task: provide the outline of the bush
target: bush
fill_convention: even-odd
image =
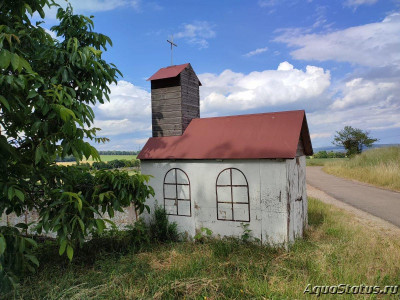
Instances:
[[[169,223],[168,216],[164,208],[159,206],[155,206],[154,213],[149,225],[150,235],[152,240],[162,242],[168,242],[179,241],[181,235],[178,233],[177,222]]]
[[[95,162],[92,164],[92,168],[97,169],[95,170],[111,169],[112,167],[105,162],[101,161],[99,162]]]
[[[140,167],[141,163],[139,159],[135,159],[134,161],[133,159],[133,167]]]
[[[114,169],[128,167],[140,167],[140,160],[135,159],[131,160],[127,160],[123,159],[124,160],[120,160],[116,159],[118,160],[112,160],[108,162],[104,162],[102,161],[98,162],[94,162],[92,165],[93,168],[98,170],[107,169]]]

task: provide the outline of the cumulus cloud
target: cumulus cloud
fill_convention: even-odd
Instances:
[[[238,73],[228,70],[223,71],[220,75],[216,74],[207,73],[199,75],[200,79],[203,84],[201,95],[202,96],[201,105],[202,112],[206,113],[223,110],[242,111],[251,109],[281,105],[315,99],[326,91],[330,85],[330,72],[321,68],[313,66],[307,66],[305,71],[296,68],[288,62],[282,62],[276,70],[267,70],[260,72],[252,72],[248,74]]]
[[[267,51],[268,49],[268,47],[263,47],[265,48],[258,48],[255,50],[249,52],[243,55],[243,56],[248,57],[249,57],[263,53]]]
[[[111,92],[110,97],[110,102],[106,102],[103,104],[96,105],[98,110],[102,115],[105,115],[110,118],[136,118],[145,116],[149,116],[151,113],[151,101],[150,103],[151,94],[145,90],[141,88],[136,86],[129,82],[121,80],[117,84],[111,84],[110,87]]]
[[[366,66],[377,67],[392,65],[400,66],[400,13],[395,13],[386,17],[383,21],[349,28],[321,34],[311,33],[305,33],[300,29],[288,29],[283,31],[274,41],[286,43],[288,46],[298,48],[290,53],[295,59],[324,61],[329,60],[344,62]]]
[[[400,87],[398,84],[398,77],[396,81],[388,80],[367,80],[363,78],[355,78],[345,83],[345,85],[342,90],[343,96],[335,100],[331,106],[332,109],[341,109],[373,103],[389,104],[392,102],[400,101],[400,97],[396,96],[400,94]]]
[[[310,135],[311,139],[313,140],[321,138],[324,138],[332,136],[332,133],[328,132],[324,132],[320,133],[314,133]]]
[[[183,24],[183,30],[175,34],[174,37],[178,39],[183,38],[189,43],[197,46],[201,49],[208,48],[209,45],[208,40],[215,37],[216,33],[214,30],[214,25],[213,25],[206,21],[196,21],[190,24]]]
[[[99,135],[106,136],[111,136],[124,134],[150,130],[145,121],[144,123],[139,121],[135,122],[131,120],[127,119],[115,120],[99,120],[95,119],[94,126],[102,129]]]
[[[95,126],[101,128],[99,135],[104,136],[119,136],[141,132],[145,132],[149,134],[151,130],[151,97],[149,92],[126,81],[120,80],[117,85],[115,84],[110,85],[110,102],[106,102],[103,104],[99,104],[94,107],[94,111],[96,115]]]

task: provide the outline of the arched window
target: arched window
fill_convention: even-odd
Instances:
[[[188,216],[191,217],[191,193],[190,182],[188,177],[186,173],[182,170],[178,168],[172,168],[165,174],[163,188],[164,203],[164,207],[168,215]]]
[[[249,222],[250,220],[250,212],[249,189],[247,180],[243,172],[235,168],[227,168],[220,172],[217,178],[216,183],[217,218],[219,220]]]

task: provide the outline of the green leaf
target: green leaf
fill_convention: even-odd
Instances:
[[[62,240],[61,245],[60,243],[59,254],[60,256],[63,255],[64,251],[65,252],[67,244],[67,240],[63,239],[65,240]]]
[[[85,233],[85,227],[83,222],[79,217],[78,221],[80,225],[82,232]]]
[[[69,245],[67,247],[67,257],[68,257],[71,262],[73,257],[74,252],[73,248]]]
[[[82,201],[78,196],[77,200],[78,204],[78,211],[81,212],[82,210]]]
[[[24,194],[21,190],[15,189],[14,190],[15,195],[19,198],[21,202],[24,202],[25,199]]]
[[[6,246],[6,241],[3,235],[1,235],[0,238],[0,255],[1,255],[5,252]]]
[[[16,53],[12,53],[11,58],[11,64],[12,66],[14,71],[18,69],[19,65],[19,57]]]
[[[11,200],[12,200],[15,194],[14,192],[14,188],[12,186],[8,188],[8,199]]]
[[[0,101],[4,106],[7,110],[10,110],[10,107],[8,102],[4,97],[0,95]]]
[[[11,61],[11,54],[8,50],[2,49],[0,53],[0,67],[4,69],[7,69]]]
[[[39,262],[37,258],[35,256],[27,254],[25,254],[26,259],[27,258],[38,267],[39,266]]]
[[[33,13],[31,8],[26,2],[25,5],[24,5],[29,14],[32,15]]]
[[[29,91],[28,96],[27,98],[30,99],[36,96],[37,95],[39,94],[33,89]]]
[[[24,239],[34,247],[37,247],[37,245],[36,241],[32,240],[34,239],[28,238],[26,238]]]
[[[104,231],[105,227],[105,224],[103,220],[101,219],[96,219],[96,221],[95,219],[98,230],[100,234]]]
[[[37,165],[40,161],[42,157],[42,152],[43,152],[41,144],[39,147],[37,147],[35,154],[35,164]]]
[[[19,223],[15,225],[15,227],[20,228],[25,230],[28,229],[28,225],[24,223]]]

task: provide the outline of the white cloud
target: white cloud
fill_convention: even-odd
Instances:
[[[358,78],[350,79],[342,86],[338,90],[340,97],[334,99],[331,105],[327,109],[312,112],[308,114],[308,119],[311,131],[324,132],[333,132],[339,130],[348,125],[366,130],[383,130],[396,128],[400,128],[400,87],[398,84],[400,77],[383,79],[379,78],[372,79]]]
[[[400,87],[398,84],[398,77],[395,81],[389,80],[368,80],[361,78],[355,78],[345,83],[345,85],[342,90],[343,97],[336,99],[331,106],[332,109],[343,109],[356,106],[364,105],[372,103],[389,103],[393,101],[398,101],[400,100],[398,96],[400,92]]]
[[[346,2],[345,0],[345,5],[348,6],[353,7],[357,7],[361,5],[370,5],[374,4],[379,1],[377,0],[347,0]]]
[[[50,30],[46,28],[44,28],[46,32],[47,33],[54,39],[58,39],[58,38],[55,32]]]
[[[267,70],[260,72],[252,72],[248,74],[238,73],[228,70],[223,71],[220,75],[208,73],[198,75],[203,85],[201,92],[201,106],[202,112],[211,113],[217,111],[241,111],[270,106],[275,106],[316,99],[326,91],[330,85],[330,72],[314,66],[307,66],[305,71],[294,68],[289,62],[282,62],[276,70]]]
[[[141,139],[136,139],[134,140],[135,144],[139,144],[138,145],[142,144],[142,145],[146,143],[148,139],[149,138],[143,138]]]
[[[267,51],[268,49],[268,47],[263,47],[265,48],[259,48],[255,50],[249,52],[243,55],[244,56],[249,57],[263,53]]]
[[[214,25],[213,25],[206,21],[196,21],[191,24],[183,24],[183,30],[175,34],[174,37],[178,39],[183,38],[189,43],[197,46],[201,49],[206,48],[209,46],[208,40],[215,37],[216,33],[214,30]]]
[[[126,81],[120,80],[117,85],[114,84],[110,85],[111,94],[110,95],[110,102],[106,102],[97,106],[98,110],[103,114],[113,118],[135,118],[139,117],[148,116],[151,114],[151,101],[150,103],[151,94],[143,89],[139,87],[135,86],[131,83]]]
[[[400,13],[396,13],[388,16],[382,21],[335,31],[327,33],[317,34],[305,33],[300,29],[287,29],[279,36],[274,41],[283,42],[292,47],[298,48],[290,53],[296,59],[325,61],[328,60],[333,60],[367,66],[372,66],[376,67],[381,66],[396,65],[400,67]]]
[[[150,134],[151,128],[151,98],[150,93],[141,88],[136,86],[129,82],[121,80],[117,85],[114,84],[110,85],[110,102],[106,102],[103,104],[98,104],[94,109],[96,115],[95,126],[103,129],[98,134],[102,136],[111,136],[128,134],[146,131]]]
[[[332,133],[328,132],[324,132],[320,133],[314,133],[310,135],[311,139],[313,140],[321,138],[326,138],[332,136]]]
[[[102,129],[98,135],[108,137],[106,136],[111,136],[124,134],[137,132],[150,130],[147,125],[146,122],[141,122],[139,121],[135,122],[131,120],[127,119],[115,120],[101,120],[95,119],[94,126]]]

